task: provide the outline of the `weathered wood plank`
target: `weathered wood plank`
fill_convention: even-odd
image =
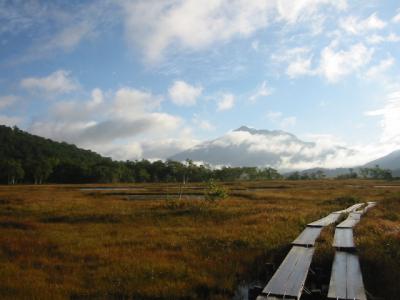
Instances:
[[[355,249],[355,246],[353,238],[353,230],[350,228],[337,228],[335,231],[333,246],[334,247],[340,249],[345,249],[350,250]]]
[[[325,227],[330,225],[334,223],[338,220],[341,215],[341,213],[332,213],[327,216],[323,218],[308,224],[307,226],[312,227]]]
[[[333,299],[346,299],[346,257],[343,252],[336,252],[335,255],[333,264],[332,269],[330,281],[328,294],[328,298]]]
[[[362,275],[358,256],[348,253],[347,256],[347,299],[367,300],[363,283]]]
[[[364,203],[359,203],[355,204],[346,209],[345,212],[349,213],[355,211],[365,205]]]
[[[280,298],[272,296],[265,296],[261,295],[257,297],[256,300],[279,300],[283,298]]]
[[[322,227],[306,227],[303,231],[292,243],[292,245],[310,247],[314,246],[316,240],[320,234],[322,230]]]
[[[293,246],[278,269],[267,284],[262,293],[265,296],[270,296],[292,298],[299,299],[301,295],[311,262],[314,251],[314,248],[309,248],[298,246]]]
[[[333,212],[336,213],[349,213],[355,211],[364,205],[364,203],[359,203],[355,204],[345,209],[339,211]]]
[[[361,271],[358,258],[356,255],[347,252],[337,251],[334,259],[328,294],[328,299],[359,300],[367,300],[363,283]]]
[[[347,219],[342,222],[335,227],[337,228],[352,228],[360,221],[361,215],[360,213],[350,213],[347,218]]]

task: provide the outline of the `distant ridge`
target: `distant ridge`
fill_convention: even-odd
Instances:
[[[378,165],[382,168],[394,170],[400,169],[400,150],[396,150],[387,155],[372,161],[364,165],[364,167],[372,167],[376,165]]]

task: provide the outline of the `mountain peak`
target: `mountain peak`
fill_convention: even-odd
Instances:
[[[298,138],[294,135],[290,133],[286,132],[282,130],[272,130],[262,129],[258,129],[244,125],[242,125],[242,126],[232,131],[237,132],[241,131],[243,132],[247,132],[251,134],[256,134],[274,136],[282,135],[289,136],[292,138],[296,139]]]
[[[238,132],[236,131],[243,131],[252,133],[253,132],[258,130],[256,129],[255,128],[244,125],[243,125],[238,128],[232,131]]]

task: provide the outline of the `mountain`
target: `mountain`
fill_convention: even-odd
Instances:
[[[42,181],[44,177],[50,176],[49,180],[53,182],[83,182],[90,179],[89,177],[88,170],[95,166],[100,165],[111,164],[111,160],[89,150],[84,150],[70,144],[57,142],[25,132],[15,127],[11,128],[6,126],[0,125],[0,182],[7,182],[6,170],[11,168],[17,173],[23,173],[25,182],[33,182]]]
[[[251,166],[262,167],[266,166],[276,168],[282,171],[297,169],[305,169],[325,165],[327,162],[332,161],[339,157],[347,157],[355,154],[355,151],[344,147],[321,144],[303,141],[292,134],[281,130],[259,130],[243,126],[216,139],[204,142],[192,148],[174,155],[169,159],[180,161],[187,159],[210,164],[216,166],[222,165],[238,167],[243,166]]]
[[[379,165],[379,167],[386,169],[390,169],[392,171],[392,175],[398,177],[400,177],[400,150],[396,150],[387,155],[372,161],[364,165],[363,167],[368,167],[370,168]]]
[[[400,171],[400,150],[397,150],[385,156],[372,161],[364,165],[363,167],[373,167],[378,164],[381,168],[395,170],[399,169]]]
[[[73,161],[91,163],[97,163],[106,159],[93,151],[81,149],[74,145],[63,142],[58,142],[28,133],[17,128],[11,128],[0,124],[0,157],[3,159],[30,160],[37,160],[43,158],[52,158],[63,161]]]
[[[392,175],[396,177],[400,177],[400,150],[397,150],[387,155],[377,159],[369,162],[363,165],[354,167],[352,168],[354,172],[358,172],[362,168],[373,168],[377,165],[383,169],[388,169],[392,171]],[[310,174],[314,173],[319,170],[323,171],[327,177],[335,177],[341,175],[349,174],[349,168],[336,168],[332,169],[322,168],[311,168],[313,169],[308,169],[301,171],[301,174]]]

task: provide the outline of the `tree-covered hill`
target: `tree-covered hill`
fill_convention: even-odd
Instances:
[[[56,142],[45,138],[30,134],[21,130],[16,127],[12,128],[0,125],[0,169],[1,167],[0,179],[2,182],[7,181],[11,183],[18,181],[31,182],[40,183],[47,179],[53,182],[74,182],[91,181],[95,180],[93,172],[96,166],[112,164],[111,158],[105,158],[96,153],[89,150],[80,149],[74,145]]]

